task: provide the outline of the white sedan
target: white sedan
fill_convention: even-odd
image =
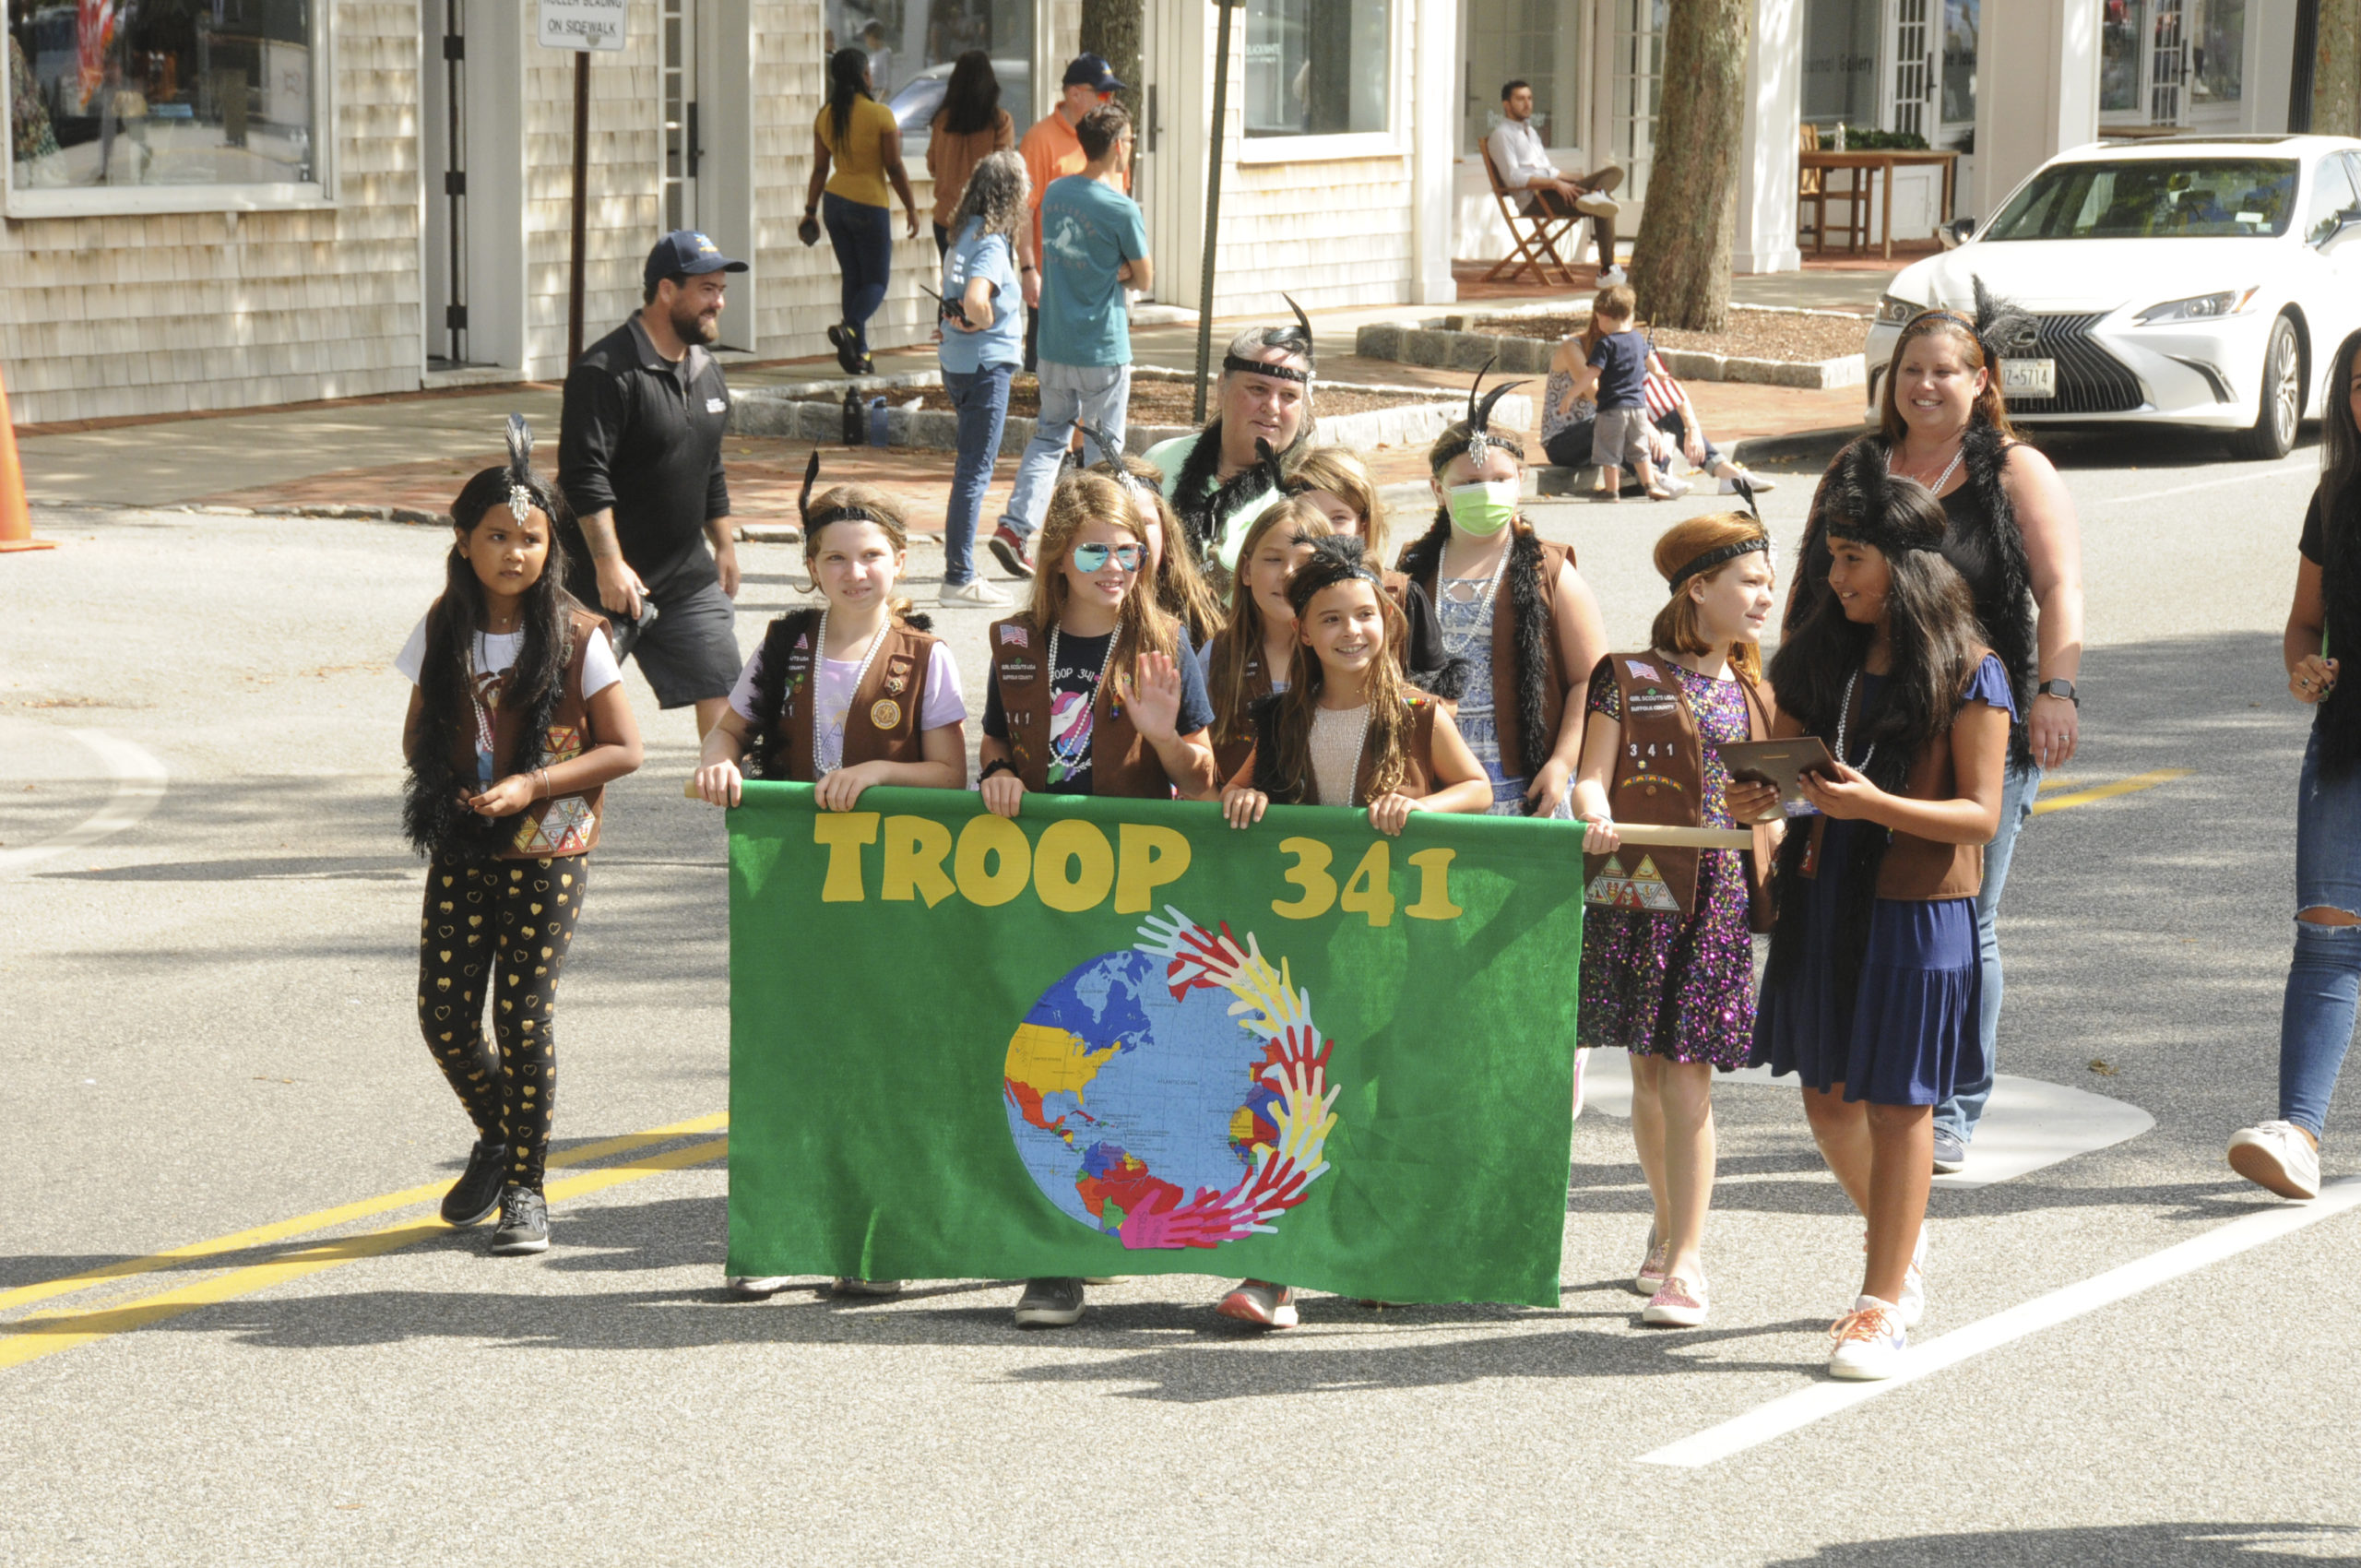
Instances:
[[[2301,417],[2320,408],[2332,350],[2361,321],[2361,141],[2331,137],[2254,135],[2095,144],[2058,156],[2024,181],[1970,240],[1902,270],[1880,303],[1866,347],[1870,412],[1875,419],[1893,344],[1911,317],[1934,305],[1973,310],[1974,279],[2030,312],[2035,326],[2021,341],[1998,346],[2010,420],[2025,423],[2142,423],[2222,430],[2243,457],[2275,459],[2292,448]]]

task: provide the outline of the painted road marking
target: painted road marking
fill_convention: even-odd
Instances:
[[[2085,787],[2054,797],[2043,793],[2031,808],[2032,814],[2038,815],[2084,805],[2148,789],[2190,776],[2192,768],[2167,768],[2157,769],[2101,784]]]
[[[421,1221],[404,1221],[380,1230],[332,1241],[264,1263],[123,1303],[41,1314],[0,1326],[0,1371],[163,1321],[203,1307],[255,1293],[348,1263],[393,1252],[454,1230],[438,1217]],[[552,1200],[577,1197],[663,1172],[682,1170],[725,1158],[729,1145],[725,1137],[653,1155],[548,1183],[545,1194]]]
[[[2283,1204],[2263,1209],[2080,1283],[2063,1288],[1907,1349],[1900,1373],[1878,1383],[1820,1382],[1768,1403],[1728,1421],[1642,1455],[1639,1462],[1684,1467],[1706,1467],[1972,1358],[2116,1302],[2361,1206],[2361,1177],[2348,1177],[2324,1185],[2320,1197],[2307,1204]]]
[[[165,793],[169,774],[163,764],[143,746],[97,730],[78,729],[66,731],[97,756],[115,783],[114,792],[105,804],[72,829],[42,843],[0,850],[0,873],[30,865],[106,837],[136,825],[151,814]]]
[[[165,1251],[0,1292],[0,1312],[80,1291],[118,1279],[176,1268],[203,1259],[233,1253],[429,1201],[439,1201],[452,1183],[443,1180]],[[550,1156],[547,1164],[552,1169],[575,1166],[685,1136],[719,1130],[727,1125],[728,1114],[721,1112],[596,1142]]]
[[[2275,467],[2251,469],[2237,475],[2198,481],[2160,490],[2114,497],[2099,505],[2122,505],[2166,498],[2226,486],[2250,483],[2257,480],[2267,480],[2292,474],[2317,475],[2319,462],[2314,455],[2304,454],[2294,459],[2284,461]]]
[[[1939,1189],[1971,1189],[1999,1183],[2141,1135],[2155,1126],[2153,1115],[2133,1104],[2066,1086],[2003,1074],[1996,1078],[1989,1104],[1978,1125],[1971,1160],[1963,1171],[1933,1178]],[[1585,1107],[1622,1120],[1631,1114],[1631,1084],[1628,1052],[1595,1051],[1585,1075]],[[1716,1075],[1715,1084],[1783,1088],[1796,1093],[1797,1079],[1774,1079],[1766,1065]],[[1769,1180],[1821,1179],[1825,1172],[1788,1172]]]

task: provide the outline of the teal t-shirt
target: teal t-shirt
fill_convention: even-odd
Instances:
[[[1050,183],[1041,201],[1041,298],[1038,340],[1038,358],[1065,364],[1099,367],[1123,365],[1131,362],[1127,311],[1117,268],[1147,254],[1143,211],[1131,198],[1105,183],[1082,175],[1069,175]]]

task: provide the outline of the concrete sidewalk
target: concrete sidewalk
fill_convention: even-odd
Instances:
[[[501,459],[501,426],[508,411],[523,412],[539,434],[541,462],[553,467],[562,394],[552,384],[528,384],[68,429],[24,427],[18,433],[29,494],[36,505],[184,506],[331,516],[342,511],[424,522],[442,513],[469,475]],[[1808,391],[1738,384],[1695,383],[1689,389],[1710,433],[1726,449],[1737,441],[1853,425],[1860,419],[1859,390]],[[828,477],[882,484],[908,495],[919,530],[939,530],[952,472],[952,454],[921,449],[829,447]],[[1345,350],[1363,323],[1432,313],[1420,307],[1388,306],[1313,313],[1322,378],[1334,384],[1427,386],[1464,391],[1465,374],[1360,358]],[[789,520],[811,443],[731,435],[725,445],[736,515],[746,522]],[[1873,301],[1882,275],[1811,273],[1736,280],[1734,299],[1855,307],[1864,287]],[[1196,328],[1192,321],[1140,326],[1133,332],[1135,362],[1180,370],[1194,366]],[[836,367],[825,359],[730,366],[731,383],[740,387],[832,380]],[[1423,451],[1382,448],[1367,454],[1382,482],[1423,481]],[[931,345],[877,353],[882,374],[933,369]],[[1482,289],[1482,306],[1582,297],[1586,291],[1504,291]],[[1215,355],[1252,319],[1216,321]],[[995,488],[1013,482],[1014,460],[1002,460]]]

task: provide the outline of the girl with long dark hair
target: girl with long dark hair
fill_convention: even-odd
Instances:
[[[1998,826],[2013,699],[2007,671],[1985,644],[1967,585],[1944,556],[1945,510],[1925,485],[1889,474],[1882,452],[1857,443],[1823,493],[1820,527],[1829,558],[1825,588],[1784,640],[1769,671],[1779,702],[1774,734],[1820,736],[1834,757],[1833,774],[1810,777],[1803,791],[1819,818],[1791,826],[1778,860],[1776,920],[1750,1059],[1801,1079],[1805,1110],[1823,1158],[1868,1223],[1866,1275],[1853,1308],[1834,1324],[1831,1374],[1857,1380],[1891,1377],[1924,1302],[1924,1213],[1929,1187],[1934,1107],[1984,1066],[1975,1026],[1982,981],[1975,923],[1983,851]],[[1734,817],[1753,821],[1773,811],[1775,790],[1737,784],[1726,797]]]
[[[908,214],[907,238],[918,237],[919,213],[902,158],[900,133],[891,110],[874,99],[867,55],[860,48],[844,48],[829,56],[827,98],[814,120],[813,163],[803,217],[821,213],[838,263],[841,279],[841,319],[826,334],[847,374],[862,374],[872,371],[865,326],[884,301],[889,280],[892,238],[888,183]]]
[[[599,841],[602,787],[639,766],[643,748],[603,622],[567,595],[553,527],[567,515],[563,498],[530,468],[531,438],[521,419],[510,416],[510,464],[473,475],[451,506],[455,535],[443,591],[412,632],[395,666],[414,683],[402,736],[409,771],[402,819],[409,840],[430,858],[421,919],[418,1018],[426,1041],[478,1134],[464,1171],[442,1203],[443,1218],[464,1228],[501,1215],[491,1251],[504,1255],[545,1252],[550,1232],[542,1182],[555,1087],[553,995],[587,888],[590,853]],[[481,1019],[496,986],[501,1000],[487,1040]]]
[[[1306,497],[1295,497],[1262,514],[1250,528],[1240,546],[1238,570],[1231,581],[1228,623],[1204,646],[1203,662],[1214,714],[1212,735],[1218,777],[1228,781],[1254,751],[1254,705],[1287,687],[1298,641],[1296,617],[1287,590],[1295,571],[1310,560],[1313,544],[1335,532],[1319,508]]]
[[[2320,410],[2325,467],[2303,524],[2296,589],[2282,645],[2290,694],[2315,710],[2298,781],[2296,860],[2296,910],[2295,948],[2282,1002],[2278,1117],[2238,1132],[2229,1142],[2228,1163],[2243,1176],[2287,1198],[2310,1199],[2320,1191],[2319,1145],[2330,1100],[2353,1034],[2361,984],[2361,691],[2342,687],[2336,647],[2361,634],[2361,331],[2339,344],[2329,385],[2339,391]]]
[[[1999,827],[1986,853],[1976,919],[1984,986],[1977,1028],[1986,1071],[1965,1079],[1938,1111],[1933,1158],[1938,1171],[1959,1170],[1990,1093],[2004,987],[1996,921],[2018,832],[2031,813],[2044,769],[2060,767],[2075,754],[2079,737],[2078,675],[2083,638],[2079,530],[2072,502],[2054,467],[2011,429],[2000,391],[1999,360],[2035,326],[2020,309],[1989,294],[1976,280],[1975,311],[1939,309],[1923,312],[1903,329],[1881,383],[1880,429],[1855,445],[1878,448],[1894,474],[1922,481],[1940,500],[1949,527],[1941,552],[1969,586],[1984,639],[2010,676],[2015,715]],[[1823,591],[1830,557],[1819,515],[1845,457],[1842,454],[1815,498],[1786,619],[1792,629]]]
[[[1015,148],[1015,132],[1012,117],[1001,105],[1001,87],[987,53],[978,48],[959,54],[948,79],[943,101],[930,124],[930,135],[924,160],[934,185],[932,226],[939,255],[946,254],[959,229],[958,215],[971,174],[991,155]]]

